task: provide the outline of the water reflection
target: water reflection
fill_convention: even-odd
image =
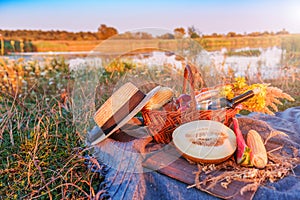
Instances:
[[[202,68],[210,66],[211,72],[211,76],[214,76],[213,70],[216,70],[222,72],[226,75],[232,71],[233,71],[235,77],[239,76],[243,76],[247,77],[250,81],[259,82],[270,79],[276,79],[280,78],[284,76],[292,76],[292,74],[299,73],[299,62],[292,65],[288,65],[288,58],[286,58],[286,51],[277,47],[271,47],[267,48],[259,48],[254,50],[260,50],[260,55],[256,56],[236,56],[227,56],[228,50],[223,48],[221,51],[208,52],[204,51],[198,54],[195,64]],[[174,54],[161,52],[153,52],[151,56],[134,58],[134,61],[146,65],[162,65],[167,63],[172,65],[177,68],[181,68],[183,64],[183,60],[178,60]],[[243,51],[249,51],[254,49],[248,48],[237,49],[236,52]],[[211,67],[214,66],[214,69]]]
[[[277,47],[260,48],[252,49],[248,47],[240,49],[235,49],[236,52],[242,51],[259,50],[261,55],[255,56],[227,56],[229,51],[225,48],[220,51],[214,51],[210,52],[204,51],[199,52],[193,62],[201,68],[214,67],[214,69],[211,68],[211,76],[214,75],[213,69],[225,73],[225,75],[232,70],[235,76],[244,76],[253,81],[260,82],[267,79],[276,79],[285,76],[292,76],[290,75],[299,73],[299,62],[294,63],[293,65],[288,65],[287,60],[286,51]],[[145,66],[162,66],[166,64],[171,65],[178,69],[182,68],[185,63],[185,58],[181,58],[173,52],[163,52],[155,51],[142,54],[131,55],[131,59],[135,62]],[[70,69],[75,71],[81,68],[91,65],[101,67],[108,61],[104,54],[100,56],[91,52],[78,52],[66,54],[63,52],[57,52],[54,54],[64,56],[67,61],[70,65]],[[34,59],[40,60],[44,57],[53,56],[52,51],[47,54],[43,53],[32,53],[20,56],[20,55],[7,56],[12,59],[16,59],[25,56],[26,61]]]
[[[261,48],[257,49],[262,53],[258,56],[226,56],[227,50],[223,49],[220,51],[210,53],[210,58],[215,65],[221,69],[224,68],[225,72],[230,68],[234,70],[236,76],[240,76],[253,77],[261,76],[262,79],[275,79],[280,77],[281,71],[281,65],[286,53],[285,50],[280,49],[277,47],[270,47],[265,49]],[[251,50],[250,48],[244,48],[236,51],[244,51]]]

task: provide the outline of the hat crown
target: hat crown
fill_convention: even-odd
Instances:
[[[129,82],[122,86],[116,91],[115,91],[109,99],[102,105],[94,115],[94,119],[98,126],[102,128],[104,132],[109,131],[108,129],[112,129],[114,125],[115,125],[129,114],[142,100],[145,96],[145,94],[140,91],[136,86]]]

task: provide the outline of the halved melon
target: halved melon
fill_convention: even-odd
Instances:
[[[182,125],[175,129],[173,133],[173,142],[176,147],[182,154],[186,158],[190,160],[195,162],[216,164],[222,162],[226,160],[232,156],[236,149],[236,137],[233,131],[222,123],[210,120],[197,120]]]

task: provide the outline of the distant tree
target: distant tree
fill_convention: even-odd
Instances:
[[[144,32],[137,32],[133,34],[136,40],[137,39],[153,39],[153,37],[150,33]]]
[[[248,36],[253,36],[254,37],[261,36],[263,34],[259,32],[251,32],[253,33],[249,33]]]
[[[236,33],[234,32],[228,32],[226,36],[229,37],[235,37],[236,35]]]
[[[179,28],[175,28],[174,30],[174,34],[175,38],[183,38],[186,33],[184,28],[180,27]]]
[[[212,35],[204,35],[201,37],[206,38],[219,38],[224,36],[222,34],[214,33],[210,34]]]
[[[158,36],[157,37],[157,38],[162,39],[175,39],[175,36],[174,35],[170,33],[168,33]]]
[[[267,31],[265,31],[261,34],[265,36],[267,36],[271,34]]]
[[[134,39],[134,37],[132,33],[128,31],[127,32],[119,34],[113,38],[117,39]]]
[[[126,32],[124,33],[119,34],[115,37],[113,38],[115,39],[153,39],[153,35],[149,33],[145,32]]]
[[[285,28],[283,28],[283,29],[275,34],[280,35],[284,35],[289,34],[288,30],[287,32]]]
[[[109,27],[104,24],[101,24],[99,28],[98,27],[98,31],[97,34],[99,39],[106,39],[114,35],[117,35],[118,33],[117,29],[113,28],[114,27]]]
[[[191,38],[200,38],[200,34],[201,35],[203,34],[199,31],[193,26],[189,27],[188,28],[188,34],[190,37]]]

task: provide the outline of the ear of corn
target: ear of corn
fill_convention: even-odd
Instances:
[[[174,95],[174,91],[170,88],[166,87],[161,87],[160,89],[150,100],[144,107],[144,109],[149,110],[157,110],[161,108],[161,107],[167,103],[172,99]]]
[[[265,167],[268,161],[266,149],[262,139],[260,135],[254,130],[250,130],[247,135],[247,144],[251,149],[250,158],[251,162],[256,168],[260,168],[260,169]]]

